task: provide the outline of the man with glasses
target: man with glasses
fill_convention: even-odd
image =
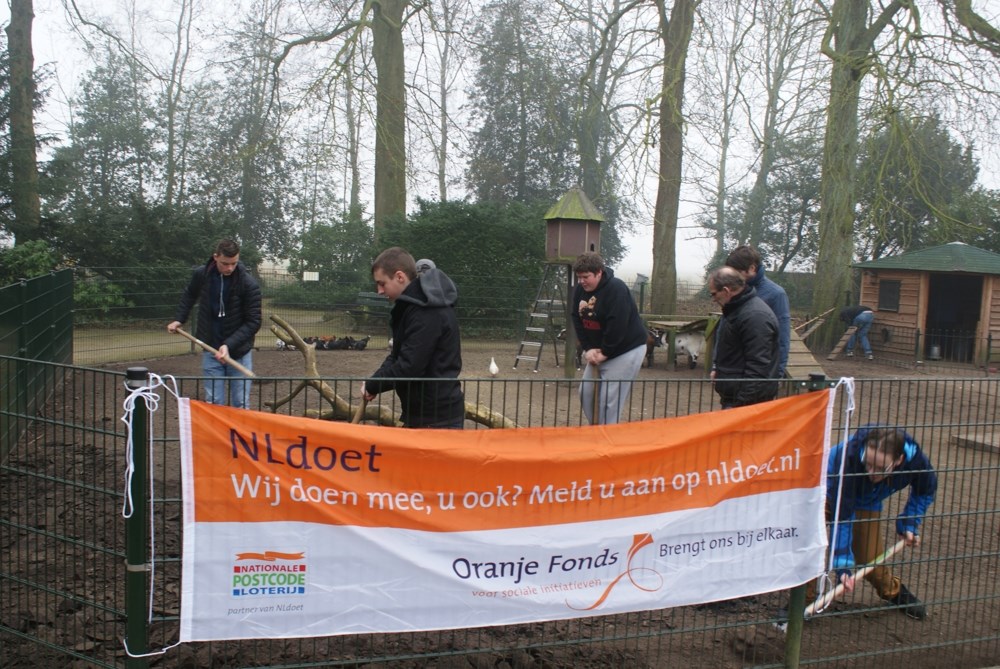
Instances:
[[[864,426],[849,439],[830,450],[827,472],[827,517],[832,523],[831,549],[834,557],[832,565],[850,593],[856,585],[850,571],[857,565],[869,563],[884,552],[880,520],[883,500],[906,488],[910,489],[909,499],[896,521],[896,533],[909,546],[920,546],[919,527],[936,493],[937,476],[928,459],[912,436],[900,429],[880,426]],[[875,589],[880,597],[898,607],[906,616],[919,620],[926,619],[926,607],[887,566],[877,566],[864,577]]]
[[[744,279],[747,285],[753,287],[757,295],[770,307],[779,323],[779,365],[777,373],[778,378],[784,378],[790,347],[791,320],[789,299],[784,289],[766,276],[762,258],[759,252],[751,245],[742,245],[730,252],[725,264],[737,270]]]
[[[778,391],[779,349],[779,324],[771,308],[758,297],[753,287],[747,286],[741,274],[731,267],[725,266],[710,272],[708,287],[712,299],[721,307],[723,316],[715,330],[715,344],[711,377],[724,409],[754,404],[775,399]]]

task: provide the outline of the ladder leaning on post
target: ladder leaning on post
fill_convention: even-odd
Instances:
[[[521,360],[534,363],[533,371],[538,372],[543,346],[547,339],[552,343],[555,358],[555,365],[559,367],[559,356],[557,342],[557,336],[559,329],[566,327],[566,310],[564,293],[566,281],[564,265],[546,264],[542,279],[528,315],[528,322],[516,355],[514,365],[515,370]]]

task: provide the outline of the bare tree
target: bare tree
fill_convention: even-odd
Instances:
[[[447,201],[449,196],[449,171],[454,170],[452,150],[457,141],[454,135],[462,130],[453,117],[452,99],[462,79],[462,68],[466,58],[466,50],[460,37],[464,20],[468,19],[469,3],[465,0],[439,0],[435,3],[429,3],[423,16],[427,19],[415,25],[415,40],[419,53],[419,64],[414,70],[414,79],[412,85],[413,113],[409,114],[411,125],[419,136],[413,140],[431,145],[430,161],[439,201]]]
[[[747,113],[759,153],[755,180],[750,192],[746,216],[747,239],[741,241],[759,247],[764,239],[766,227],[765,214],[769,207],[769,179],[778,157],[777,146],[779,141],[790,142],[795,134],[804,133],[811,136],[816,130],[816,115],[808,110],[807,103],[815,101],[814,95],[820,80],[821,71],[811,53],[818,36],[812,14],[802,0],[779,0],[757,4],[763,32],[759,49],[760,59],[759,81],[763,88],[764,101],[762,114]],[[754,122],[754,118],[763,118],[759,124]]]
[[[409,0],[367,0],[361,7],[337,8],[340,13],[330,31],[320,32],[310,30],[302,37],[289,41],[274,59],[275,77],[291,53],[302,46],[343,40],[333,67],[333,76],[339,76],[358,41],[363,30],[370,29],[372,37],[372,52],[377,78],[375,93],[376,102],[374,144],[374,223],[377,234],[388,217],[406,213],[406,171],[407,167],[405,73],[403,30],[409,18],[407,10],[419,11],[421,6],[411,7]]]
[[[127,59],[136,88],[134,100],[139,100],[138,85],[147,77],[158,83],[162,102],[158,121],[163,127],[164,145],[162,154],[163,203],[171,207],[179,197],[183,200],[183,191],[179,187],[185,177],[182,170],[186,141],[190,134],[190,127],[183,124],[195,122],[192,110],[197,101],[188,101],[186,81],[188,64],[192,54],[192,34],[197,16],[195,0],[174,0],[175,18],[171,26],[172,34],[167,37],[169,58],[167,67],[162,67],[160,53],[150,53],[144,45],[150,33],[148,17],[141,13],[134,2],[125,2],[122,8],[126,21],[125,29],[120,29],[107,20],[98,16],[96,10],[87,11],[74,0],[63,0],[63,5],[69,20],[86,44],[92,44],[92,35],[100,42],[116,49]]]
[[[11,17],[7,30],[10,71],[10,109],[12,189],[11,196],[14,214],[13,231],[16,243],[22,243],[38,237],[41,233],[36,144],[33,110],[35,97],[34,62],[31,35],[31,30],[34,16],[32,0],[10,0]]]
[[[659,178],[654,212],[653,239],[654,250],[651,283],[652,292],[651,307],[655,313],[673,313],[676,309],[677,276],[676,267],[676,237],[682,176],[683,144],[683,104],[687,53],[693,29],[695,12],[701,0],[675,0],[668,18],[664,0],[657,0],[656,4],[660,15],[660,34],[663,45],[663,76],[659,104]]]
[[[380,0],[374,6],[372,23],[373,53],[377,74],[374,185],[374,221],[377,240],[379,230],[390,216],[406,214],[406,171],[407,163],[406,140],[404,46],[402,34],[404,11],[408,4],[407,0]]]
[[[655,69],[655,61],[650,57],[658,41],[658,35],[647,28],[649,15],[641,3],[630,0],[611,0],[607,3],[583,2],[561,2],[564,12],[571,18],[573,25],[583,25],[579,38],[566,38],[568,44],[579,44],[584,64],[578,85],[577,137],[580,159],[580,183],[584,191],[607,217],[607,223],[602,230],[602,253],[613,258],[622,252],[620,233],[631,229],[624,193],[638,190],[638,184],[621,165],[623,155],[643,153],[636,143],[636,127],[641,125],[645,110],[634,99],[634,92]]]
[[[750,34],[757,25],[756,16],[739,0],[721,0],[708,6],[703,5],[698,15],[703,25],[693,38],[699,41],[695,54],[697,73],[693,88],[695,99],[691,115],[693,129],[706,135],[705,145],[717,147],[717,155],[692,156],[693,160],[702,164],[702,169],[715,175],[713,185],[704,187],[706,204],[701,223],[713,233],[715,240],[715,257],[721,257],[724,252],[728,225],[727,206],[731,181],[730,154],[733,144],[738,138],[738,125],[747,126],[750,122],[738,124],[741,97],[750,93],[744,91],[743,81],[748,69],[747,62],[760,60],[757,54],[740,57],[746,50]]]
[[[180,167],[183,163],[184,145],[183,140],[185,133],[179,131],[180,119],[189,118],[185,116],[181,104],[185,96],[185,83],[186,67],[190,54],[192,25],[195,12],[193,0],[179,0],[177,21],[175,27],[174,49],[163,87],[166,138],[165,157],[165,183],[164,204],[171,207],[177,195]]]

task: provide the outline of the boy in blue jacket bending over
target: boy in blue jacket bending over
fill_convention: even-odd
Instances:
[[[933,501],[937,487],[937,477],[928,459],[912,436],[900,429],[871,425],[860,428],[847,442],[836,445],[830,452],[827,470],[827,519],[833,519],[839,503],[839,512],[831,541],[833,564],[848,591],[854,591],[854,580],[849,571],[857,564],[869,563],[885,551],[879,525],[883,500],[905,488],[910,487],[909,499],[896,521],[896,534],[910,546],[920,546],[919,528],[928,508]],[[926,607],[886,566],[878,566],[866,575],[865,579],[873,585],[881,598],[897,606],[902,613],[917,620],[926,619]],[[840,475],[844,458],[842,482]]]

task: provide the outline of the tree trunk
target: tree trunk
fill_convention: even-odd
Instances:
[[[402,18],[406,0],[379,0],[376,6],[373,24],[373,54],[377,71],[375,156],[374,177],[374,221],[376,236],[388,217],[406,212],[405,92],[404,85],[404,49],[402,35]]]
[[[870,6],[868,0],[837,0],[832,11],[831,25],[824,40],[824,52],[833,59],[830,94],[824,144],[820,195],[819,246],[815,275],[823,279],[816,281],[813,296],[813,313],[822,313],[831,308],[844,305],[852,288],[852,271],[850,265],[853,259],[858,141],[858,111],[861,83],[867,71],[870,52],[875,38],[901,5],[896,1],[886,7],[876,21],[869,25]],[[821,347],[829,347],[841,332],[836,319],[830,319],[813,340]]]
[[[41,237],[40,208],[35,131],[33,125],[33,109],[35,94],[31,33],[34,14],[32,0],[10,0],[11,17],[7,29],[10,69],[10,113],[12,187],[11,196],[14,214],[12,230],[17,244]]]
[[[579,119],[578,142],[580,158],[581,185],[584,192],[600,210],[608,211],[605,184],[610,175],[605,149],[608,131],[606,109],[607,101],[615,92],[616,86],[610,79],[615,51],[618,46],[620,24],[616,21],[607,27],[607,36],[601,41],[595,33],[598,21],[588,3],[592,25],[588,33],[588,55],[593,59],[581,84],[580,98],[582,102],[582,112]],[[619,9],[616,2],[615,10]]]
[[[350,179],[348,213],[350,221],[361,221],[363,210],[361,199],[361,176],[359,138],[359,119],[354,107],[355,91],[355,82],[353,73],[349,73],[345,82],[345,110],[348,139],[348,160]]]
[[[653,266],[651,280],[651,309],[654,313],[671,314],[676,310],[677,276],[676,271],[676,236],[682,175],[683,141],[683,103],[686,58],[694,23],[694,11],[700,0],[675,0],[668,21],[663,0],[658,0],[657,4],[660,12],[660,31],[664,46],[663,81],[659,112],[659,178],[653,224]]]
[[[178,194],[178,183],[180,176],[180,162],[183,156],[181,139],[178,135],[178,129],[181,101],[184,95],[184,78],[190,47],[190,36],[194,9],[191,0],[181,0],[179,7],[179,15],[175,28],[176,42],[172,56],[171,67],[164,95],[166,138],[164,176],[164,204],[168,207],[172,207]]]

